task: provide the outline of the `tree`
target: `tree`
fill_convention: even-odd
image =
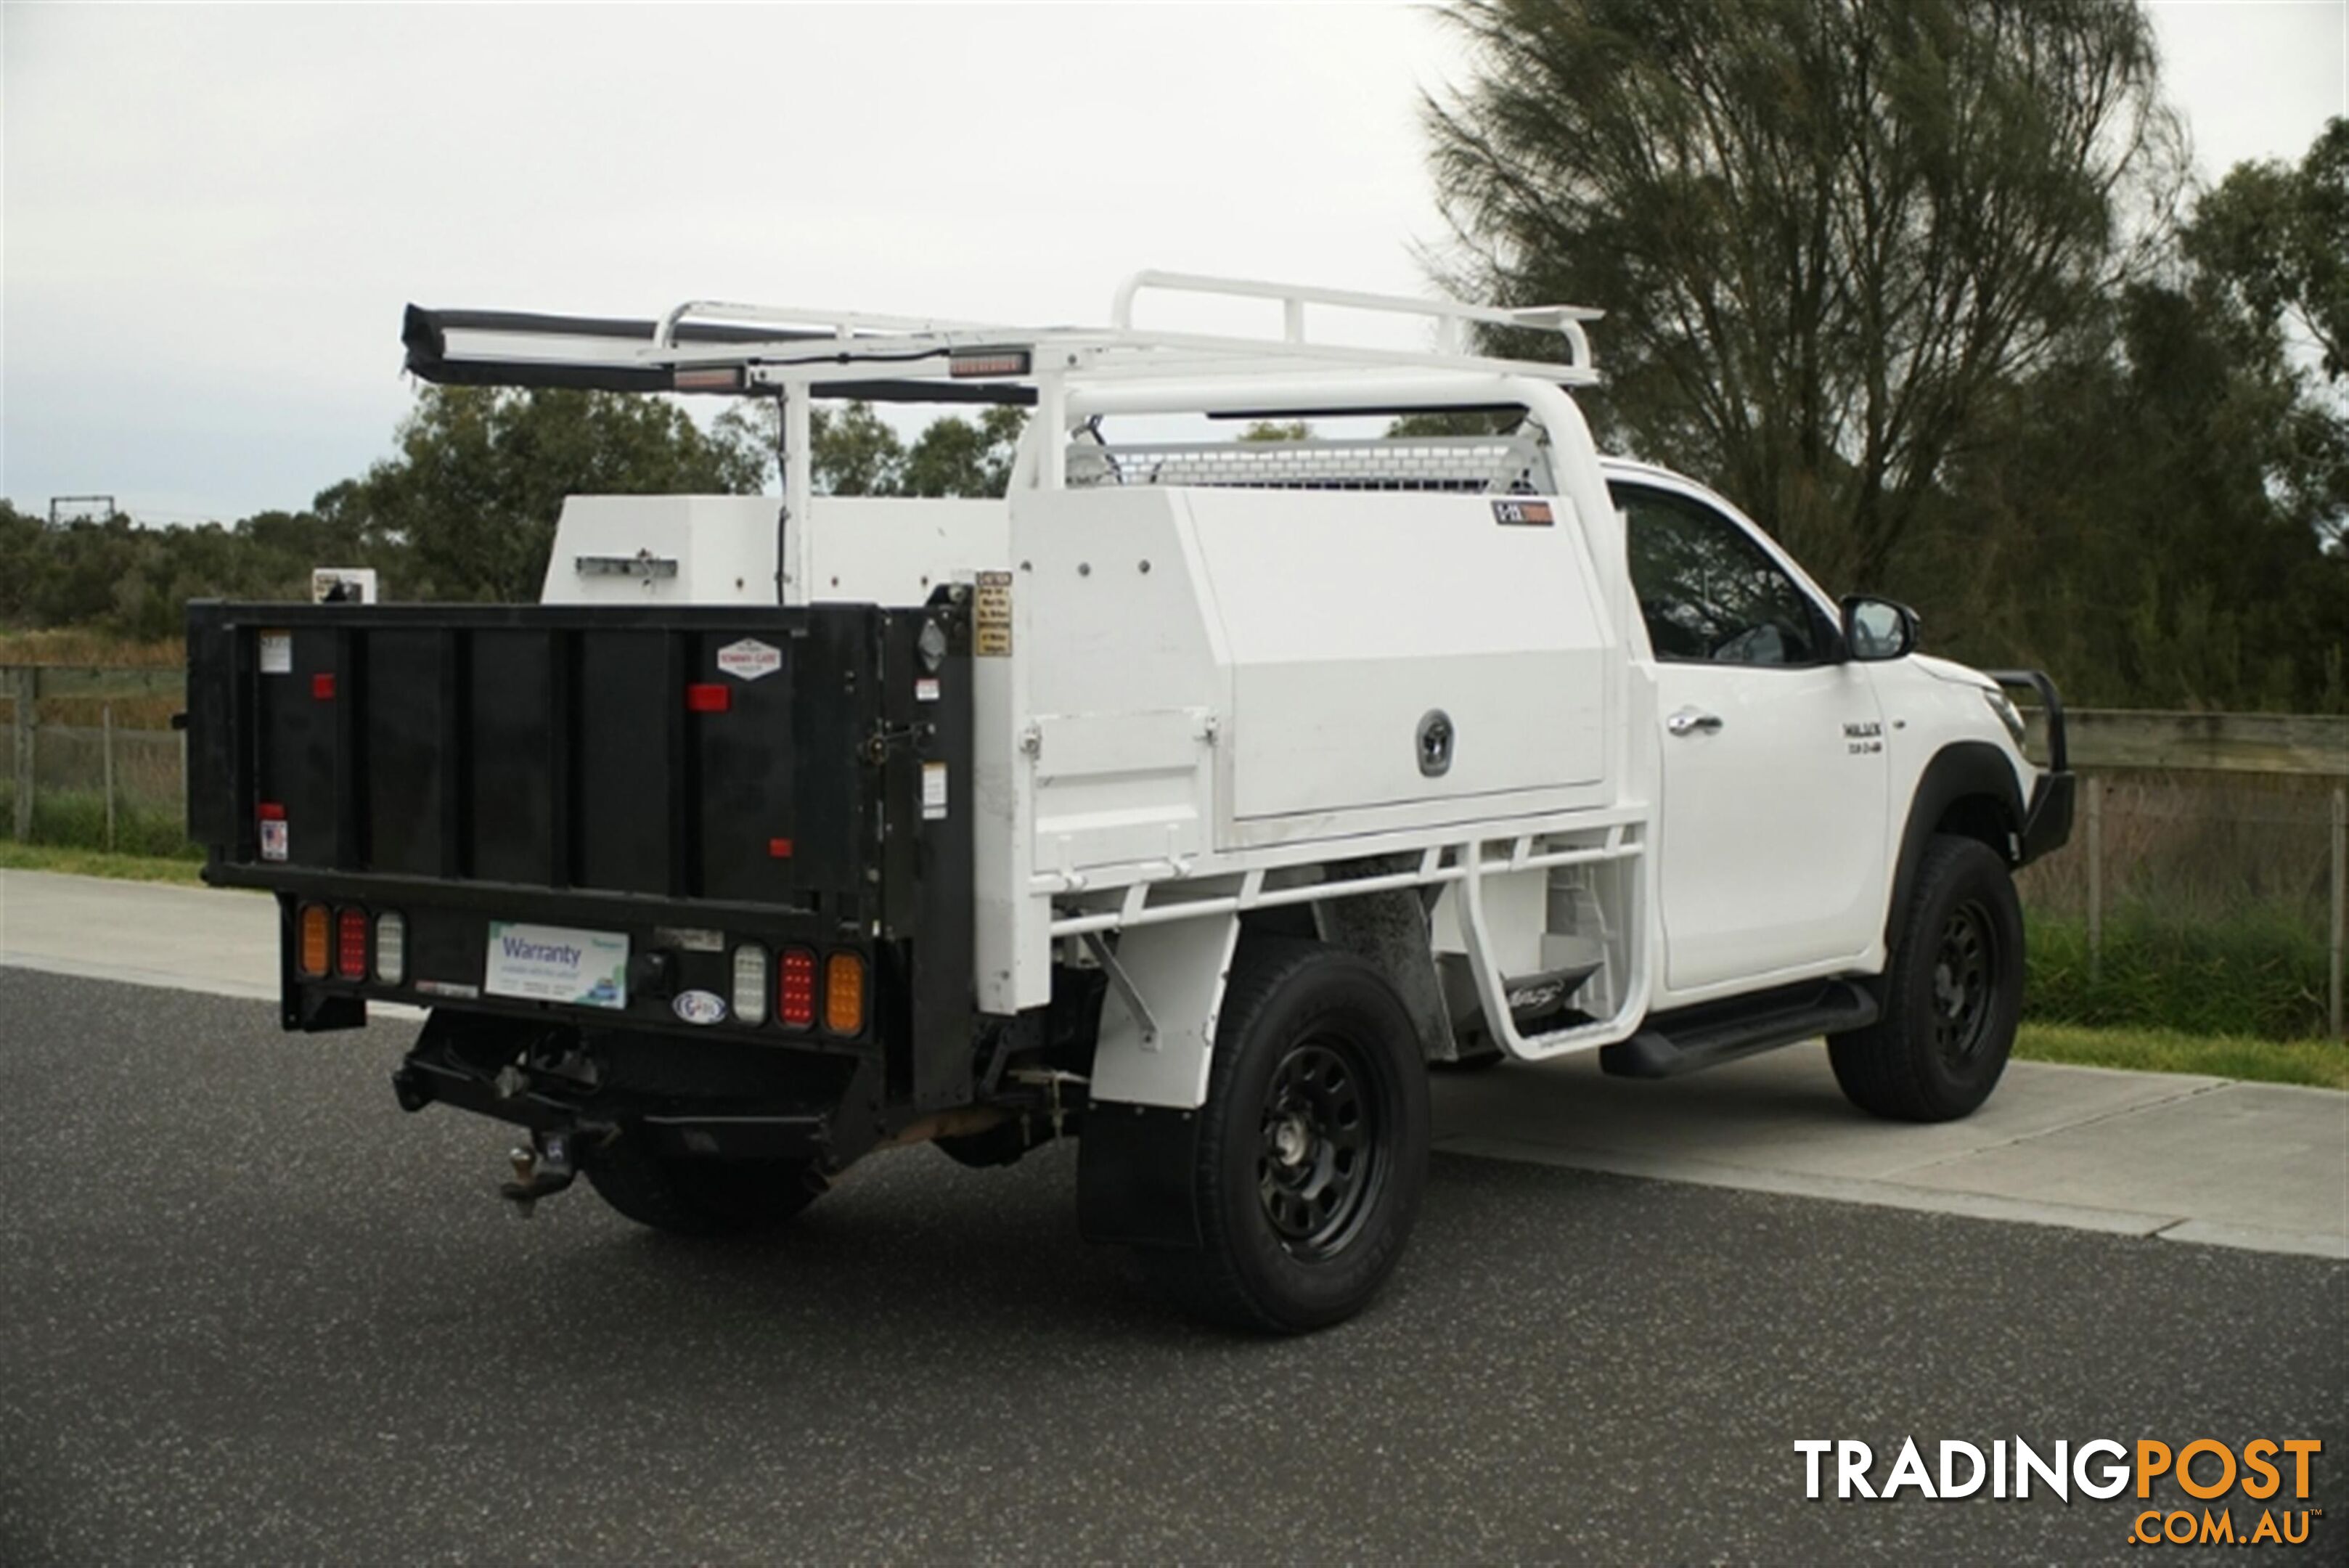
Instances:
[[[1027,416],[1019,407],[989,406],[975,423],[952,414],[932,421],[908,448],[866,402],[854,400],[835,410],[819,403],[811,410],[811,482],[816,493],[840,495],[996,496],[1004,494]],[[715,426],[720,438],[756,462],[765,479],[779,480],[780,408],[771,399],[743,400],[720,415]]]
[[[1985,408],[2001,389],[2054,358],[2068,324],[2144,262],[2122,233],[2132,205],[2166,203],[2179,177],[2175,123],[2158,103],[2151,28],[2135,4],[2089,0],[1463,0],[1449,15],[1473,52],[1468,85],[1426,109],[1437,188],[1461,244],[1445,266],[1465,289],[1507,304],[1564,300],[1607,308],[1600,356],[1609,384],[1591,403],[1604,435],[1712,479],[1831,580],[1874,585],[1954,454],[1980,437]],[[1541,353],[1521,335],[1502,334],[1496,347]]]
[[[2349,507],[2349,429],[2338,399],[2293,360],[2279,296],[2245,285],[2244,251],[2235,243],[2241,210],[2217,195],[2241,192],[2259,165],[2233,171],[2179,234],[2177,263],[2082,315],[2053,363],[2001,391],[1984,411],[1982,440],[1957,458],[1889,571],[1955,654],[1978,663],[2038,663],[2057,670],[2075,701],[2116,705],[2349,711],[2349,554],[2332,543]]]
[[[1027,414],[1016,406],[990,406],[974,424],[956,415],[940,418],[926,428],[908,452],[900,483],[902,493],[918,496],[997,497],[1005,494]]]
[[[427,387],[399,432],[398,455],[377,465],[335,504],[359,516],[367,532],[401,544],[412,554],[415,597],[525,601],[536,598],[564,498],[574,493],[755,493],[761,480],[755,458],[734,443],[705,435],[677,405],[662,399],[599,391]]]
[[[2349,119],[2333,118],[2296,168],[2276,161],[2240,164],[2198,204],[2184,240],[2187,255],[2226,289],[2256,318],[2271,324],[2288,316],[2321,350],[2324,373],[2333,379],[2349,379]]]

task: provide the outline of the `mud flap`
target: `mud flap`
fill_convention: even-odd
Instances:
[[[1159,1106],[1095,1102],[1088,1112],[1079,1150],[1078,1214],[1081,1233],[1090,1241],[1160,1248],[1195,1248],[1202,1244],[1194,1184],[1199,1117],[1196,1111]]]
[[[1196,1248],[1201,1237],[1193,1190],[1199,1108],[1206,1099],[1217,1019],[1240,928],[1236,915],[1203,917],[1133,929],[1096,950],[1110,981],[1102,1006],[1079,1159],[1079,1227],[1088,1240],[1149,1247]]]

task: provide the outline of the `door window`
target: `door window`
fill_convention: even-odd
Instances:
[[[1823,618],[1811,598],[1747,533],[1725,516],[1686,497],[1637,486],[1616,485],[1611,492],[1625,518],[1630,573],[1655,656],[1661,661],[1794,667],[1817,664],[1824,658]]]

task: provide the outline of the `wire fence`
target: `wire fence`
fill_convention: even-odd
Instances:
[[[2160,1023],[2202,1031],[2295,1037],[2344,1034],[2344,904],[2349,897],[2349,718],[2083,711],[2069,727],[2081,794],[2070,844],[2022,873],[2018,885],[2031,929],[2030,1005],[2035,1016],[2089,1023]],[[0,665],[0,715],[10,739],[13,765],[0,780],[0,816],[19,841],[191,857],[184,818],[185,736],[168,726],[185,701],[180,669]],[[2045,757],[2034,712],[2034,753]]]

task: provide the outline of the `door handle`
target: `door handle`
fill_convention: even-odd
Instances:
[[[1666,721],[1666,727],[1669,733],[1676,737],[1686,737],[1693,734],[1719,732],[1723,727],[1723,720],[1718,715],[1692,709],[1684,709],[1671,714]]]

